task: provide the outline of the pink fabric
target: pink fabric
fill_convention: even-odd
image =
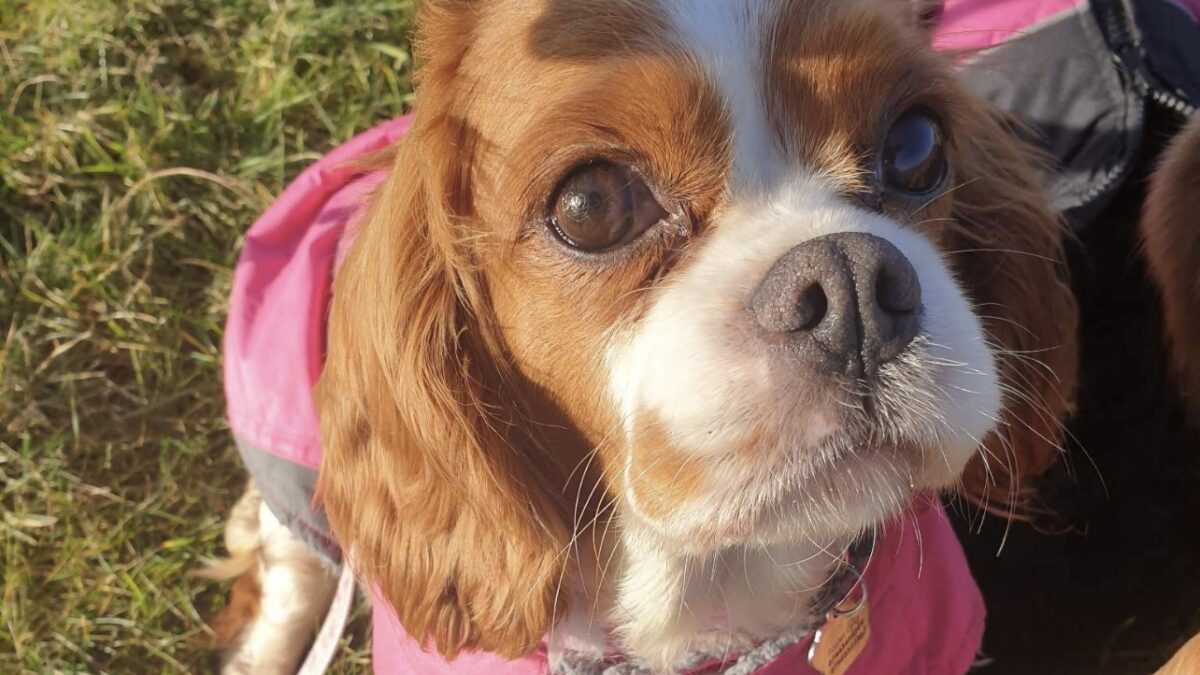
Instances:
[[[379,125],[342,145],[300,174],[246,233],[244,246],[235,270],[223,346],[223,367],[228,416],[233,433],[253,446],[305,466],[317,468],[320,460],[318,425],[311,394],[322,367],[327,304],[334,261],[346,223],[354,218],[369,192],[382,180],[382,172],[365,176],[348,162],[391,144],[409,128],[408,116]]]
[[[424,651],[418,642],[406,633],[388,603],[372,589],[371,594],[373,623],[372,628],[372,663],[374,672],[380,675],[418,674],[425,675],[541,675],[548,672],[548,662],[545,647],[541,648],[534,654],[518,660],[508,661],[490,653],[474,653],[461,655],[449,663],[434,651]]]
[[[916,519],[902,517],[886,529],[866,573],[871,629],[868,645],[849,670],[847,675],[960,675],[968,670],[981,645],[985,615],[983,599],[972,577],[959,543],[939,503],[923,500]],[[406,634],[383,598],[372,592],[374,625],[373,642],[374,666],[377,673],[420,673],[424,675],[543,675],[549,671],[545,650],[510,663],[488,654],[468,654],[448,663],[435,653],[424,651],[418,642]],[[787,650],[771,663],[755,672],[759,675],[819,675],[807,662],[811,637]]]
[[[984,601],[971,574],[959,542],[939,502],[922,510],[915,523],[907,517],[887,528],[866,575],[871,627],[870,639],[865,649],[847,671],[847,675],[960,675],[968,671],[981,646],[985,620]],[[818,675],[807,663],[809,639],[785,652],[770,664],[756,671],[756,675]]]
[[[941,18],[935,32],[934,44],[938,49],[955,50],[977,50],[993,46],[1014,38],[1038,25],[1052,20],[1085,4],[1087,0],[946,0]],[[1200,0],[1187,0],[1194,3]]]
[[[948,50],[977,50],[994,46],[1017,37],[1080,7],[1087,6],[1088,0],[945,0],[934,38],[935,47]],[[1193,20],[1200,22],[1200,0],[1170,0],[1190,14]]]

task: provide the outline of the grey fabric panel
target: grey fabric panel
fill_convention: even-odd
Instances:
[[[1127,174],[1140,146],[1144,123],[1143,97],[1116,64],[1103,34],[1088,6],[1084,5],[1062,19],[1042,25],[1029,34],[988,51],[976,58],[962,70],[966,85],[1034,128],[1034,141],[1057,161],[1059,170],[1048,174],[1046,186],[1055,206],[1076,226],[1082,227],[1103,207]]]
[[[315,470],[286,460],[235,437],[236,443],[247,469],[271,511],[280,521],[314,549],[334,564],[341,564],[342,552],[333,537],[324,511],[313,503],[317,474]]]

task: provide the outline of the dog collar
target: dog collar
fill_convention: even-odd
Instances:
[[[745,652],[714,654],[698,652],[686,655],[676,667],[677,671],[685,674],[738,675],[751,672],[773,661],[785,651],[811,636],[813,641],[808,654],[808,661],[818,672],[834,674],[843,672],[865,645],[870,633],[866,627],[867,587],[865,575],[875,549],[875,536],[869,533],[855,539],[837,560],[829,578],[815,595],[805,618],[785,634],[758,643]],[[610,654],[598,659],[594,654],[568,650],[550,655],[550,672],[554,675],[648,675],[654,671],[642,664],[618,654]],[[842,628],[843,622],[852,622],[849,632]],[[824,664],[833,664],[837,668],[824,668]]]

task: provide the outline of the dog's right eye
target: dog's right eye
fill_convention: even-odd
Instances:
[[[598,252],[618,247],[631,241],[668,215],[665,209],[660,205],[643,179],[629,167],[606,161],[594,161],[576,167],[560,183],[553,194],[549,208],[549,223],[559,238],[572,247],[589,252]]]
[[[881,155],[882,175],[886,188],[910,196],[921,196],[931,194],[943,184],[947,174],[947,157],[945,132],[940,121],[932,112],[922,107],[917,107],[906,112],[896,120],[886,136]]]

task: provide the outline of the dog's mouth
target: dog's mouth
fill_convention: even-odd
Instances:
[[[872,527],[903,510],[916,493],[946,488],[957,480],[982,439],[980,434],[964,433],[954,427],[955,409],[939,370],[945,367],[919,343],[870,377],[830,381],[815,396],[811,390],[790,398],[774,392],[772,411],[757,410],[757,426],[740,437],[737,444],[690,455],[673,468],[666,483],[672,490],[698,469],[703,488],[658,513],[649,513],[653,528],[691,545],[701,541],[722,545],[783,540],[801,533],[820,538],[840,537]],[[629,472],[635,498],[641,506],[655,499],[655,488],[636,483],[641,473]],[[683,445],[681,455],[695,449]]]

